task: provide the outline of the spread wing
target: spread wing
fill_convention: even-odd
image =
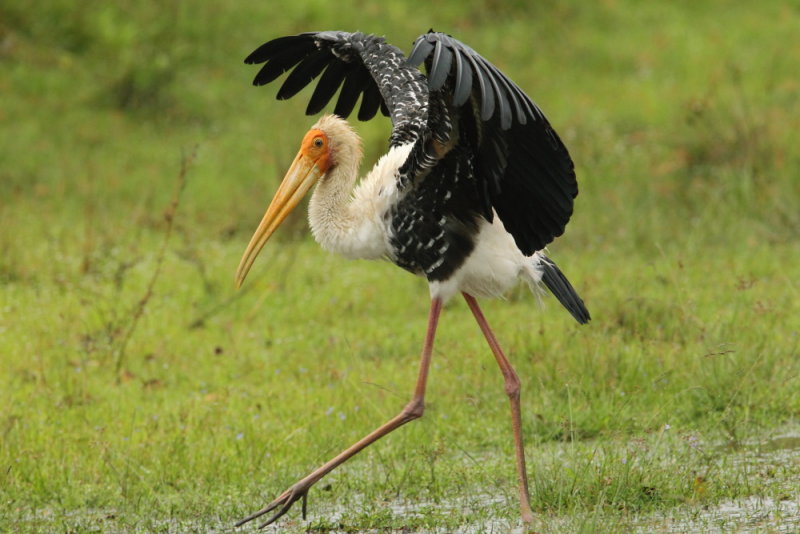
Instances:
[[[405,56],[399,49],[386,43],[383,38],[356,32],[323,31],[306,33],[274,39],[262,45],[245,59],[248,64],[265,63],[254,79],[254,85],[262,85],[272,82],[284,73],[291,70],[277,94],[279,100],[288,99],[319,77],[305,113],[311,115],[322,112],[341,86],[333,113],[345,119],[353,112],[360,95],[361,103],[358,113],[359,120],[368,120],[374,117],[379,109],[393,121],[393,131],[390,141],[392,146],[416,140],[425,128],[428,118],[428,87],[425,78],[418,70],[407,63]]]
[[[399,186],[410,192],[417,189],[439,191],[435,183],[447,175],[444,160],[457,144],[461,167],[474,170],[452,187],[465,188],[462,204],[490,221],[496,212],[522,252],[530,256],[562,233],[572,213],[577,187],[573,163],[567,150],[539,108],[517,85],[471,48],[450,36],[432,31],[417,38],[407,61],[400,49],[386,43],[383,38],[356,32],[322,31],[277,38],[262,45],[247,58],[245,63],[264,63],[254,80],[254,85],[266,85],[291,70],[277,93],[277,99],[288,99],[319,77],[306,111],[308,115],[321,112],[339,90],[334,113],[347,119],[361,97],[358,119],[369,120],[380,110],[392,120],[391,146],[414,142],[407,161],[398,171]],[[426,198],[423,203],[442,204],[452,200]],[[427,70],[427,80],[417,67],[424,62]]]
[[[449,115],[457,115],[460,126],[458,142],[471,144],[475,153],[475,178],[482,197],[484,217],[491,219],[490,205],[496,212],[522,252],[529,255],[543,247],[562,233],[572,213],[574,199],[578,192],[574,166],[568,151],[539,108],[517,85],[471,48],[448,35],[431,31],[416,40],[409,56],[409,64],[417,66],[425,62],[431,103],[441,101],[455,109]]]

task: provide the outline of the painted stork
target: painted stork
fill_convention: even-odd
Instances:
[[[566,148],[541,111],[518,86],[474,50],[450,36],[431,31],[417,38],[408,57],[378,36],[334,31],[313,32],[278,38],[261,45],[245,61],[249,64],[264,64],[254,79],[254,85],[265,85],[293,68],[276,95],[279,100],[290,98],[320,76],[305,113],[319,114],[341,86],[333,115],[324,115],[304,136],[299,151],[245,251],[235,277],[240,286],[263,246],[293,208],[315,184],[309,207],[309,221],[315,240],[324,248],[350,258],[387,259],[416,275],[424,276],[429,284],[431,303],[417,382],[412,399],[397,415],[287,489],[265,507],[239,522],[237,526],[272,512],[263,527],[279,519],[301,497],[304,503],[309,489],[325,475],[373,442],[423,414],[424,398],[435,332],[443,303],[460,292],[474,316],[500,368],[510,400],[521,513],[526,524],[532,520],[521,431],[520,380],[499,345],[475,298],[500,296],[522,279],[534,290],[544,284],[580,324],[590,321],[589,312],[565,276],[541,250],[563,232],[571,215],[577,186],[573,163]],[[356,183],[362,155],[360,139],[345,119],[351,114],[360,95],[359,120],[370,120],[379,110],[393,121],[388,150],[360,182]],[[427,76],[417,67],[424,62]]]

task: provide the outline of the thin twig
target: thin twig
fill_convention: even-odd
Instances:
[[[125,358],[127,346],[153,294],[155,284],[160,274],[167,248],[172,232],[177,211],[182,193],[185,188],[187,174],[196,156],[196,147],[188,154],[182,153],[180,170],[178,174],[176,188],[171,201],[164,213],[164,218],[167,224],[166,230],[158,253],[156,257],[156,265],[151,276],[144,293],[133,311],[129,326],[119,343],[115,355],[115,369],[118,383],[121,378],[121,372]]]

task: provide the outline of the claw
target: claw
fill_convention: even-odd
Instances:
[[[303,498],[302,509],[303,520],[306,516],[306,501],[309,487],[299,487],[296,484],[285,491],[268,505],[236,523],[235,528],[271,512],[277,508],[280,507],[271,517],[257,528],[262,529],[274,522],[286,513],[298,499]]]
[[[274,522],[287,512],[289,510],[296,499],[293,493],[284,503],[282,507],[273,515],[267,520],[257,528],[262,529]]]

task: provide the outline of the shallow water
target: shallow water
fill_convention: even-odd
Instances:
[[[774,487],[776,497],[753,495],[746,498],[724,501],[712,506],[688,505],[648,514],[623,517],[602,511],[595,514],[550,516],[535,525],[535,531],[543,533],[568,533],[587,530],[587,525],[597,525],[598,530],[643,533],[775,533],[800,533],[800,481],[786,478]],[[304,523],[297,514],[273,527],[258,531],[254,528],[233,529],[231,522],[216,517],[188,520],[150,519],[140,529],[123,526],[113,510],[76,510],[59,515],[48,509],[43,509],[23,520],[22,526],[29,525],[31,531],[48,524],[61,530],[69,524],[75,530],[114,532],[148,532],[154,530],[168,532],[305,532]],[[487,518],[476,524],[456,528],[436,528],[417,530],[396,530],[390,532],[437,534],[521,534],[523,530],[519,522],[492,516],[490,510],[516,508],[516,501],[510,493],[503,496],[488,495],[444,502],[405,501],[386,504],[395,516],[410,517],[423,515],[432,508],[460,514],[478,506],[487,511]],[[792,468],[787,472],[796,472],[800,462],[800,431],[793,430],[762,439],[718,446],[726,466],[745,466],[748,476],[757,477],[767,469]],[[334,523],[348,511],[343,507],[329,509],[310,509],[312,519],[322,514]],[[360,508],[358,497],[349,498],[350,510]],[[386,529],[372,529],[361,532],[386,534]],[[326,534],[338,534],[334,529]],[[364,503],[367,510],[371,503]]]
[[[700,510],[687,508],[673,510],[658,517],[645,518],[643,523],[636,526],[632,531],[641,533],[650,532],[677,533],[693,532],[712,533],[761,533],[765,532],[780,533],[800,533],[800,500],[795,496],[794,500],[776,501],[772,499],[753,496],[742,500],[723,502],[715,506]]]
[[[800,480],[786,480],[779,487],[786,492],[779,498],[754,495],[741,499],[726,501],[707,507],[681,507],[644,517],[633,532],[655,532],[676,533],[681,532],[726,533],[732,532],[741,533],[800,533]],[[723,445],[719,449],[734,450],[726,459],[732,465],[747,465],[753,476],[759,476],[757,467],[777,468],[784,466],[800,464],[800,432],[793,431],[767,437],[761,440],[752,440],[741,443]]]

